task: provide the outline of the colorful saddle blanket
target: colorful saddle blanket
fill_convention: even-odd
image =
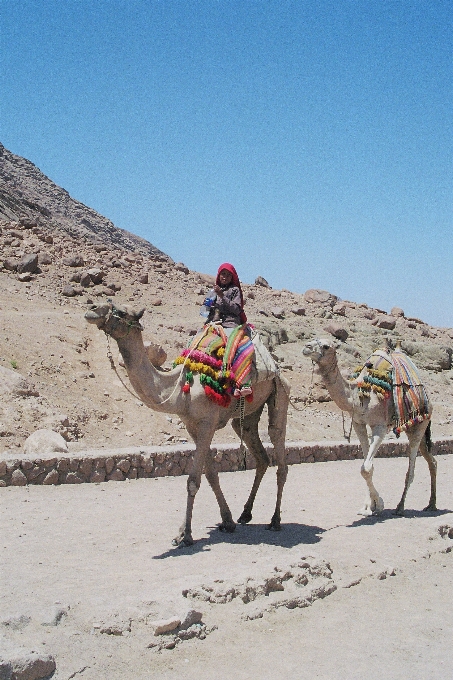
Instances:
[[[198,373],[200,381],[208,397],[223,406],[229,406],[231,399],[231,395],[236,387],[244,385],[250,378],[254,352],[254,346],[247,334],[247,328],[246,324],[236,327],[228,337],[221,325],[212,325],[208,324],[194,338],[190,344],[173,363],[173,366],[184,364],[186,370],[185,381],[182,390],[187,393],[193,381],[193,373]]]
[[[358,378],[357,386],[362,396],[369,396],[371,389],[380,397],[385,399],[392,396],[395,410],[395,423],[393,430],[397,437],[411,426],[424,420],[430,418],[430,411],[428,395],[422,382],[417,368],[411,360],[404,352],[397,350],[389,354],[382,350],[376,350],[362,367],[358,367],[351,378]]]

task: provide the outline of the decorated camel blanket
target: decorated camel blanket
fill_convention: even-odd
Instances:
[[[182,392],[189,392],[193,379],[193,374],[197,373],[207,395],[210,399],[223,406],[228,406],[231,401],[231,396],[235,388],[243,385],[252,379],[252,367],[254,370],[254,382],[256,382],[256,368],[253,361],[255,353],[255,345],[247,334],[247,328],[245,324],[235,328],[228,337],[221,326],[208,324],[194,338],[190,344],[173,363],[173,366],[184,365],[185,371],[185,381],[182,388]],[[254,397],[251,395],[245,398],[250,401]]]
[[[408,356],[403,352],[399,350],[389,353],[382,350],[376,350],[363,365],[356,368],[351,378],[355,380],[361,396],[369,396],[372,390],[381,399],[393,398],[395,413],[395,422],[393,430],[397,437],[408,428],[430,417],[429,412],[429,400],[417,368]]]

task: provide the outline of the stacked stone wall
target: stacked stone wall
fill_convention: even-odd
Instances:
[[[194,447],[190,445],[181,446],[128,448],[115,451],[106,451],[102,450],[63,454],[33,455],[19,455],[3,454],[0,458],[0,486],[51,485],[62,484],[97,483],[109,481],[120,481],[144,478],[185,475],[189,472],[193,459]],[[310,463],[358,459],[363,458],[359,443],[337,442],[286,442],[287,464]],[[213,449],[215,466],[218,472],[233,472],[243,468],[250,469],[255,468],[255,461],[247,451],[245,459],[238,446],[221,445]],[[391,440],[381,444],[377,457],[393,457],[406,456],[408,451],[407,442]],[[433,451],[435,456],[453,453],[453,437],[433,442]],[[272,446],[264,444],[272,465],[275,465]]]

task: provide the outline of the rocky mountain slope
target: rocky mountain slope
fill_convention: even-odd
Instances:
[[[91,304],[108,299],[146,308],[144,338],[162,346],[168,367],[202,322],[198,309],[214,280],[211,275],[190,271],[183,263],[177,263],[146,241],[115,227],[110,221],[70,197],[68,193],[42,174],[32,163],[12,154],[0,145],[0,451],[19,450],[28,434],[39,428],[50,427],[62,433],[74,450],[187,441],[187,433],[179,420],[152,412],[127,391],[109,365],[106,336],[84,322],[84,313]],[[261,276],[253,285],[244,285],[248,319],[257,327],[292,386],[293,404],[289,411],[288,440],[341,439],[349,429],[349,419],[345,419],[314,374],[311,363],[301,353],[305,341],[316,336],[337,337],[339,344],[339,364],[346,374],[378,347],[398,341],[419,367],[434,401],[433,437],[453,435],[453,328],[433,328],[419,319],[407,318],[402,309],[378,310],[361,303],[341,300],[327,291],[309,290],[303,296],[287,290],[273,290]],[[225,442],[236,438],[229,426],[216,435],[215,442]],[[127,377],[120,365],[116,346],[110,347],[119,372],[127,384]]]

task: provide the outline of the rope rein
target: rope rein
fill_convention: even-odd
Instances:
[[[124,381],[116,368],[110,346],[110,336],[104,328],[104,332],[107,339],[107,357],[109,360],[111,368],[114,370],[121,383],[130,394],[140,401],[142,401],[139,396],[130,389]],[[107,316],[105,324],[112,317],[128,327],[128,328],[125,338],[129,335],[131,328],[137,328],[140,332],[143,331],[142,325],[137,321],[128,322],[113,311]],[[160,406],[168,402],[174,395],[180,383],[180,380],[186,363],[190,356],[191,352],[189,352],[182,366],[174,388],[170,395],[164,400],[160,402],[156,402],[156,405]]]

